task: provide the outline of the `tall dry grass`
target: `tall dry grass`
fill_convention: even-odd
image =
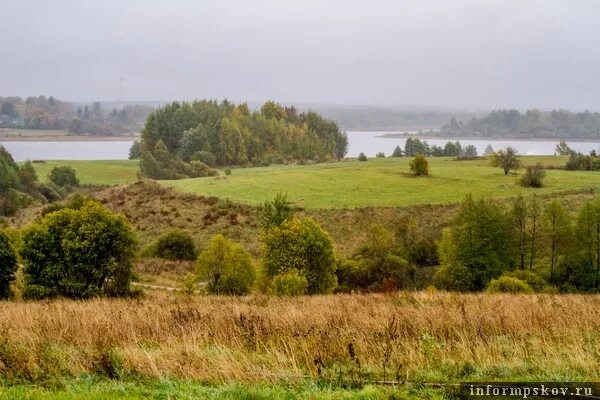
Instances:
[[[245,382],[267,381],[271,382],[294,381],[307,377],[359,381],[388,380],[411,381],[456,381],[466,379],[537,379],[546,378],[591,379],[600,376],[600,296],[568,295],[516,295],[400,293],[396,295],[349,295],[290,298],[247,297],[243,298],[213,297],[186,297],[182,295],[163,294],[140,300],[57,301],[32,303],[4,302],[0,304],[0,376],[6,379],[36,380],[51,377],[94,373],[116,378],[131,375],[153,378],[190,378],[213,383],[235,380]]]

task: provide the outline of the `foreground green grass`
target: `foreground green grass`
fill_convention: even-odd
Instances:
[[[46,161],[43,163],[34,163],[34,166],[41,181],[46,181],[49,173],[54,167],[61,166],[71,166],[76,170],[78,178],[82,184],[95,184],[104,185],[127,184],[137,182],[138,160],[98,160],[88,161],[70,160],[68,161]],[[82,143],[83,147],[87,143]]]
[[[469,193],[478,196],[511,197],[521,193],[525,195],[551,193],[588,188],[600,188],[600,173],[579,171],[547,170],[543,189],[524,189],[516,183],[523,170],[505,177],[501,169],[490,167],[488,160],[456,161],[449,158],[429,158],[431,176],[427,177],[409,177],[409,158],[393,158],[379,159],[373,158],[366,162],[349,161],[334,163],[300,166],[280,166],[234,169],[232,175],[162,182],[178,190],[240,201],[252,204],[259,204],[272,197],[281,190],[288,193],[288,198],[301,207],[310,208],[344,208],[374,206],[404,206],[420,204],[443,204],[461,201]],[[521,157],[524,164],[533,164],[540,162],[546,165],[564,165],[566,158],[554,156]]]
[[[0,387],[0,399],[71,400],[110,400],[117,399],[121,400],[154,399],[257,399],[312,399],[316,400],[353,399],[409,399],[416,398],[443,399],[443,390],[417,389],[407,386],[397,388],[387,387],[366,386],[359,389],[348,389],[324,387],[313,384],[307,384],[300,386],[279,386],[267,385],[245,386],[238,384],[232,384],[214,387],[192,382],[162,381],[146,383],[111,381],[97,381],[92,379],[69,381],[59,384],[54,388],[29,385]]]

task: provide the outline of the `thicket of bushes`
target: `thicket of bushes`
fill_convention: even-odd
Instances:
[[[561,203],[553,201],[543,204],[536,198],[517,197],[508,205],[490,200],[466,197],[448,227],[441,232],[419,225],[415,219],[396,221],[392,230],[380,225],[370,226],[365,241],[347,260],[337,257],[330,235],[314,220],[296,216],[291,203],[281,193],[262,207],[261,257],[258,263],[240,245],[221,235],[216,236],[198,256],[192,236],[179,231],[168,232],[152,245],[153,255],[169,259],[197,260],[197,273],[185,282],[190,292],[202,287],[212,294],[241,295],[257,290],[284,296],[359,291],[389,292],[404,289],[422,289],[432,284],[437,288],[462,292],[481,291],[510,293],[555,292],[596,292],[600,290],[600,242],[596,233],[600,231],[600,199],[585,201],[574,221]],[[22,232],[18,247],[24,270],[24,298],[66,297],[123,296],[130,293],[131,266],[136,252],[134,235],[124,217],[112,213],[96,202],[75,195],[64,205],[53,204],[45,208],[41,217]],[[0,297],[7,297],[15,275],[17,255],[11,237],[0,231]]]
[[[20,166],[15,162],[11,154],[2,146],[0,146],[0,215],[6,216],[14,214],[18,210],[35,202],[42,202],[55,201],[63,198],[63,192],[60,185],[55,184],[52,180],[49,184],[39,182],[35,169],[30,161],[26,161]]]
[[[135,241],[134,236],[124,217],[114,214],[95,201],[87,200],[78,209],[66,208],[48,213],[38,221],[33,223],[22,232],[20,249],[26,284],[23,296],[27,298],[43,298],[61,296],[75,298],[86,298],[96,296],[121,296],[129,294],[132,264],[135,254]]]
[[[197,250],[193,238],[186,232],[179,230],[172,230],[159,237],[146,251],[149,256],[171,260],[195,260],[197,257]]]

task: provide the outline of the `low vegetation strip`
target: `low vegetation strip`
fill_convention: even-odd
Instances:
[[[33,164],[38,175],[41,181],[46,181],[51,170],[56,167],[67,166],[72,167],[76,172],[81,184],[90,185],[116,185],[133,183],[137,181],[138,164],[138,160],[102,160],[98,161],[94,160],[86,161],[75,160],[63,161],[50,160],[42,162],[34,162]]]
[[[140,300],[104,300],[7,303],[0,309],[0,331],[5,332],[0,348],[0,376],[7,382],[36,382],[54,378],[71,378],[88,374],[115,379],[136,378],[150,379],[185,378],[212,384],[235,381],[247,384],[273,382],[301,382],[308,376],[315,380],[353,382],[356,386],[386,379],[407,382],[449,382],[465,380],[554,379],[580,380],[591,379],[600,375],[600,295],[517,295],[406,293],[391,295],[347,295],[286,298],[262,297],[190,297],[175,293],[155,292]]]
[[[252,204],[260,204],[280,191],[287,192],[288,198],[293,200],[297,206],[308,208],[337,208],[403,206],[426,204],[443,204],[460,202],[469,193],[475,196],[492,196],[496,198],[514,197],[521,193],[525,195],[556,193],[569,190],[600,187],[600,175],[581,171],[548,170],[543,188],[522,188],[512,174],[505,176],[501,169],[490,167],[489,160],[455,161],[450,158],[429,158],[429,177],[415,177],[410,174],[408,158],[377,158],[364,162],[351,161],[315,165],[275,166],[260,168],[234,169],[231,175],[163,182],[164,184],[181,191],[235,200]],[[533,157],[522,157],[523,164],[564,165],[566,157]]]

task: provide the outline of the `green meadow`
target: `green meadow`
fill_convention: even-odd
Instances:
[[[138,160],[103,160],[81,161],[77,160],[61,161],[50,160],[42,163],[33,163],[40,181],[46,181],[49,173],[54,167],[61,166],[69,166],[74,168],[81,183],[83,184],[112,185],[133,183],[137,181]],[[87,145],[83,141],[81,145]]]
[[[492,168],[487,160],[457,161],[450,158],[429,158],[430,177],[413,177],[409,175],[409,158],[372,158],[365,162],[350,160],[334,163],[233,169],[232,175],[160,182],[177,190],[228,199],[251,204],[259,204],[272,197],[279,191],[287,192],[289,199],[304,208],[339,208],[397,206],[405,206],[423,204],[442,204],[459,202],[468,194],[503,198],[519,195],[544,194],[591,188],[600,188],[600,172],[591,172],[548,169],[543,188],[522,188],[518,183],[518,179],[523,170],[505,176],[500,168]],[[562,166],[566,161],[565,157],[549,156],[520,157],[524,165],[539,163],[546,165]]]

